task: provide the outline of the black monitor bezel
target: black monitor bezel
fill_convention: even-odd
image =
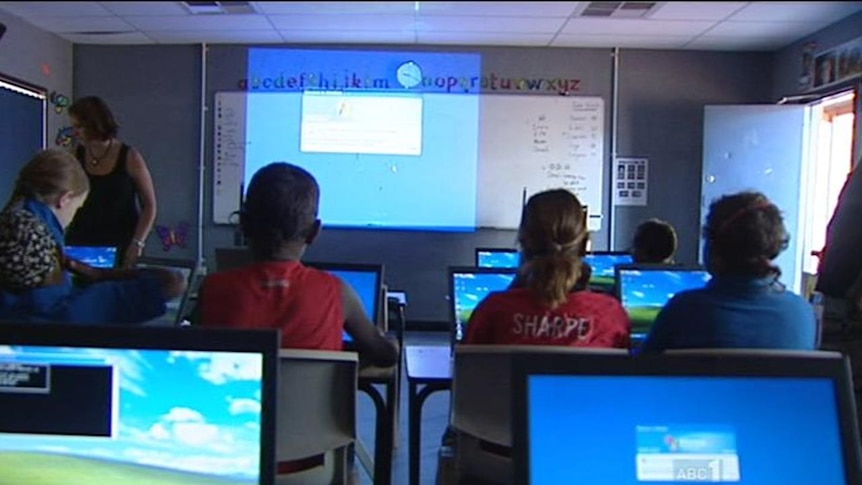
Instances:
[[[334,271],[372,272],[377,275],[377,280],[376,284],[377,292],[377,298],[375,298],[371,321],[377,326],[380,326],[382,322],[381,308],[386,297],[383,290],[384,283],[385,267],[382,263],[375,264],[369,263],[351,263],[329,262],[303,262],[304,265],[328,272]]]
[[[498,269],[506,269],[504,268],[493,268],[484,266],[480,266],[479,255],[483,252],[490,252],[514,254],[519,254],[520,250],[514,248],[506,247],[476,247],[474,251],[474,263],[475,267],[481,268]],[[517,269],[515,268],[509,268],[512,269]]]
[[[642,376],[767,377],[811,377],[828,378],[834,383],[845,476],[847,485],[862,483],[862,462],[854,393],[849,360],[846,356],[824,357],[811,355],[798,357],[774,355],[686,355],[653,354],[634,357],[622,355],[582,354],[521,354],[513,356],[511,405],[512,413],[514,483],[530,485],[528,418],[529,414],[528,391],[528,380],[531,375]]]
[[[280,342],[280,331],[269,329],[240,330],[234,329],[190,327],[157,327],[106,325],[86,325],[15,323],[0,323],[0,345],[99,348],[141,350],[163,350],[260,353],[263,357],[261,388],[261,436],[260,485],[274,485],[276,476],[276,402],[278,379],[278,365]]]
[[[449,322],[450,346],[454,347],[458,342],[456,338],[457,334],[457,312],[455,302],[455,284],[454,275],[463,273],[484,274],[511,274],[516,276],[518,273],[518,268],[495,268],[471,266],[449,266],[447,270],[448,298],[449,308]]]

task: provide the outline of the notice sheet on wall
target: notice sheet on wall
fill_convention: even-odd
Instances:
[[[647,206],[648,181],[648,159],[644,158],[617,158],[614,165],[613,180],[613,204],[620,206]]]

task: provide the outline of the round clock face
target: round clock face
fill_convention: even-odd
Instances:
[[[400,84],[406,88],[412,88],[421,84],[422,80],[422,72],[419,65],[412,61],[408,61],[399,66],[396,72],[397,79]]]

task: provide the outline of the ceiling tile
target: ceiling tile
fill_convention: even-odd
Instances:
[[[297,2],[271,1],[262,1],[260,2],[251,2],[257,11],[268,15],[275,14],[410,14],[414,13],[415,2],[394,1],[360,2],[343,1]]]
[[[413,30],[414,20],[412,15],[270,15],[269,19],[277,30],[347,30],[358,31],[381,30]]]
[[[729,20],[740,21],[766,21],[773,22],[786,21],[813,22],[817,21],[831,23],[854,13],[862,9],[862,2],[750,2],[748,6],[733,15]]]
[[[629,35],[672,35],[689,36],[701,34],[714,25],[713,21],[684,21],[637,19],[609,19],[578,18],[569,20],[561,32],[567,34]]]
[[[753,38],[774,37],[786,38],[791,40],[795,40],[817,30],[821,24],[817,23],[777,22],[744,22],[726,21],[718,24],[713,28],[708,31],[705,35],[716,37],[749,37]]]
[[[579,2],[571,2],[539,1],[532,2],[526,1],[498,2],[474,2],[470,1],[462,2],[448,2],[429,1],[419,2],[418,15],[423,16],[434,16],[438,15],[453,16],[518,16],[547,17],[569,17],[578,7]]]
[[[97,2],[32,2],[18,1],[16,2],[0,2],[0,8],[20,17],[26,18],[32,16],[109,16],[113,14],[104,8]]]
[[[689,36],[658,36],[636,35],[610,35],[588,34],[559,34],[550,45],[554,47],[603,47],[610,48],[615,47],[661,49],[680,49],[693,38]]]
[[[465,33],[457,33],[419,32],[416,36],[419,44],[473,45],[495,45],[518,46],[548,46],[554,34],[501,33],[477,33],[473,32]]]
[[[748,2],[680,2],[671,1],[665,2],[653,13],[648,15],[648,19],[663,20],[723,20],[738,10],[746,6]]]
[[[155,43],[144,34],[139,32],[131,32],[129,33],[107,35],[75,34],[63,34],[60,36],[76,44],[123,44],[132,45],[151,44]]]
[[[31,17],[28,21],[37,27],[55,33],[100,32],[132,32],[136,30],[133,26],[118,17],[110,16],[81,16],[77,17],[59,16],[39,16],[35,17]]]
[[[441,16],[437,17],[429,16],[416,19],[416,32],[471,32],[475,33],[482,32],[521,33],[557,33],[564,23],[565,19],[530,17],[461,17]]]
[[[211,43],[215,44],[224,43],[282,43],[284,42],[280,34],[274,30],[220,30],[218,31],[199,31],[195,32],[173,31],[153,31],[147,32],[148,36],[158,43],[162,44],[179,43]]]
[[[180,5],[180,2],[160,1],[109,1],[100,3],[106,9],[118,15],[140,15],[144,16],[161,15],[182,15],[190,13],[187,9]]]
[[[767,38],[763,37],[757,38],[752,37],[746,38],[735,36],[703,36],[694,40],[685,46],[685,50],[708,50],[731,51],[773,51],[788,45],[788,42],[773,38]]]
[[[324,31],[302,30],[295,30],[291,31],[280,31],[285,42],[292,43],[318,43],[363,44],[413,44],[415,40],[415,34],[411,31],[390,31],[380,30],[376,31],[342,30]]]
[[[194,32],[216,30],[271,30],[273,27],[264,15],[251,14],[209,15],[197,15],[190,14],[182,16],[129,16],[123,17],[131,24],[144,31],[185,31]]]

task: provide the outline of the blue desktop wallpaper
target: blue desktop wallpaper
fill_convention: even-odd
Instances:
[[[591,271],[590,284],[599,286],[612,287],[615,282],[615,266],[622,264],[629,264],[633,262],[631,254],[589,254],[584,257],[584,262],[591,267]]]
[[[369,319],[376,324],[377,322],[377,315],[375,314],[376,302],[380,297],[380,284],[377,272],[363,271],[335,270],[327,270],[331,273],[337,276],[352,287],[357,293]],[[342,333],[344,341],[352,341],[352,337],[346,331]]]
[[[456,339],[460,340],[473,311],[480,302],[492,292],[505,291],[510,285],[515,277],[515,273],[452,273],[454,293],[452,303],[454,310]]]
[[[110,366],[115,367],[115,425],[113,438],[0,434],[0,469],[4,470],[0,483],[57,484],[54,466],[61,462],[81,465],[64,471],[66,483],[85,483],[89,485],[145,483],[149,485],[198,484],[258,484],[260,469],[260,452],[262,355],[252,353],[13,346],[0,346],[0,362],[41,363]],[[74,409],[69,409],[69,418],[74,419]],[[0,404],[4,394],[0,389]]]
[[[583,483],[623,485],[645,483],[675,483],[671,481],[638,481],[636,456],[640,453],[733,453],[738,456],[740,481],[734,483],[756,485],[814,484],[821,485],[845,485],[844,470],[834,386],[830,380],[817,378],[566,376],[530,376],[528,386],[528,418],[530,483],[540,485]],[[663,437],[687,438],[698,446],[694,449],[656,450],[655,432],[664,430]]]
[[[476,265],[479,267],[494,268],[518,268],[520,263],[520,253],[516,251],[502,250],[482,251],[477,252],[477,258]]]
[[[114,268],[117,255],[117,248],[113,247],[100,247],[78,246],[65,246],[64,251],[67,256],[97,268]]]
[[[632,325],[632,333],[639,335],[646,334],[660,311],[669,300],[676,294],[682,291],[701,288],[705,286],[712,277],[706,270],[626,270],[620,272],[620,300],[629,315]]]

